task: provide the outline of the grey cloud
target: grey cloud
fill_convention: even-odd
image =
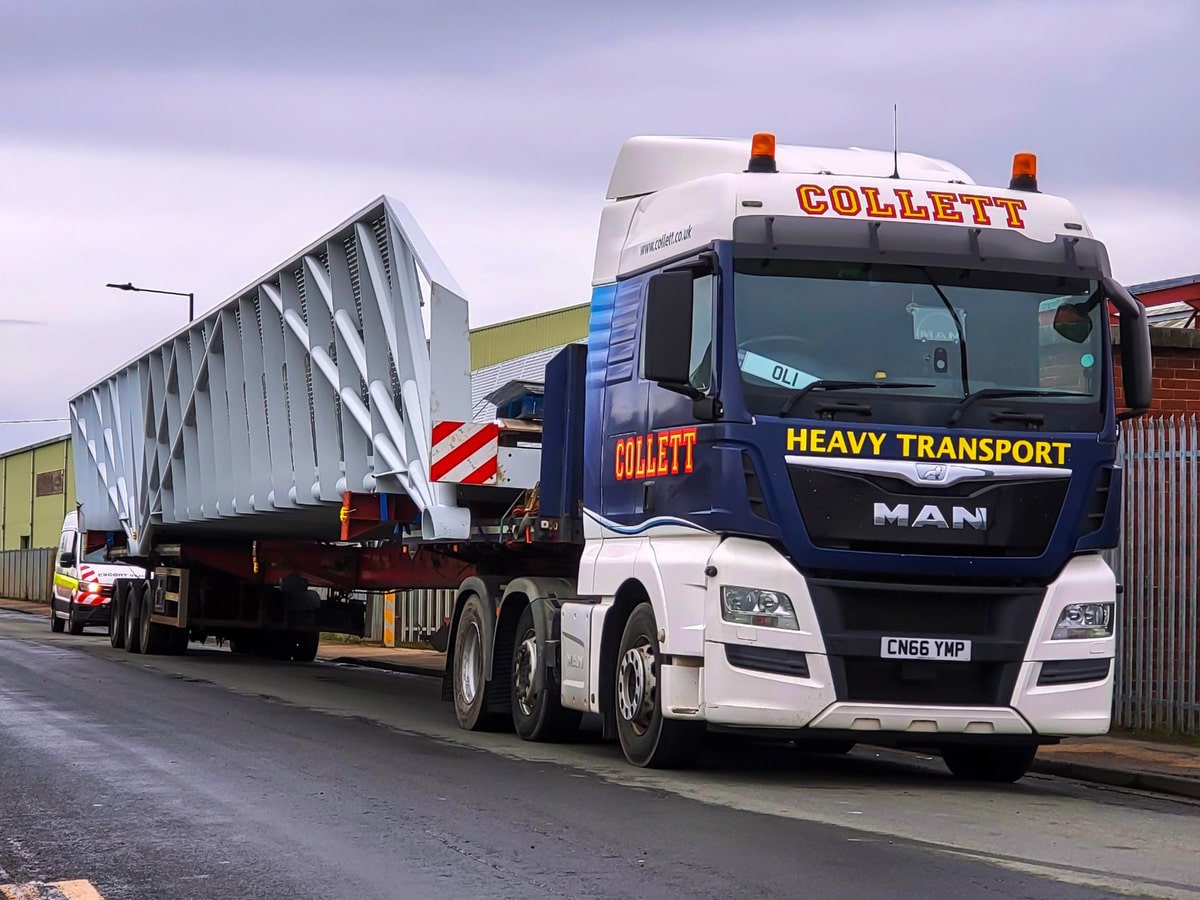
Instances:
[[[291,3],[285,16],[274,3],[166,4],[144,0],[100,7],[61,1],[23,6],[0,61],[0,86],[9,100],[0,136],[141,150],[170,149],[477,171],[518,181],[545,180],[602,187],[621,139],[633,133],[747,134],[766,128],[795,143],[890,145],[892,101],[900,104],[902,146],[955,160],[985,182],[1005,181],[1012,152],[1031,149],[1043,156],[1046,187],[1062,194],[1119,180],[1132,187],[1192,192],[1200,191],[1200,169],[1191,162],[1190,145],[1200,138],[1200,93],[1189,63],[1191,38],[1200,31],[1200,5],[1172,2],[1142,4],[1088,3],[923,4],[919,7],[855,2],[830,5],[690,3],[416,3]]]

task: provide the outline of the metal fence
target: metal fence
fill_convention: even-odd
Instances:
[[[1200,734],[1200,682],[1197,655],[1200,633],[1197,604],[1200,546],[1200,448],[1196,415],[1133,420],[1125,424],[1121,446],[1125,483],[1122,537],[1118,549],[1107,556],[1124,588],[1120,608],[1114,723],[1129,728]]]
[[[49,602],[53,574],[55,547],[31,549],[0,551],[0,596],[6,599]]]
[[[396,594],[395,639],[396,645],[427,643],[430,635],[439,629],[452,614],[457,593],[453,590],[410,590]]]

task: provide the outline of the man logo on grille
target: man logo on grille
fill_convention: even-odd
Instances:
[[[940,482],[945,481],[948,473],[948,469],[946,465],[942,464],[931,465],[919,464],[917,466],[918,477],[923,481],[934,482]]]

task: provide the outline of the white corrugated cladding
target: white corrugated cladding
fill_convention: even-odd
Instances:
[[[561,351],[563,347],[554,347],[532,353],[474,371],[471,375],[471,394],[473,421],[480,422],[489,421],[495,416],[495,407],[483,398],[511,381],[529,381],[545,383],[545,366]]]

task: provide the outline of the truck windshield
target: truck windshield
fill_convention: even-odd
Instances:
[[[736,261],[733,287],[738,367],[749,412],[777,416],[802,389],[818,381],[850,394],[864,381],[877,388],[854,397],[874,420],[945,426],[950,412],[969,394],[981,394],[959,412],[962,424],[974,427],[1012,427],[1012,420],[993,423],[986,410],[1001,402],[1006,410],[1025,410],[1049,430],[1097,427],[1104,368],[1104,309],[1096,283],[1078,278],[916,267],[744,259]],[[824,384],[795,402],[793,415],[811,415],[812,405],[830,401]]]

